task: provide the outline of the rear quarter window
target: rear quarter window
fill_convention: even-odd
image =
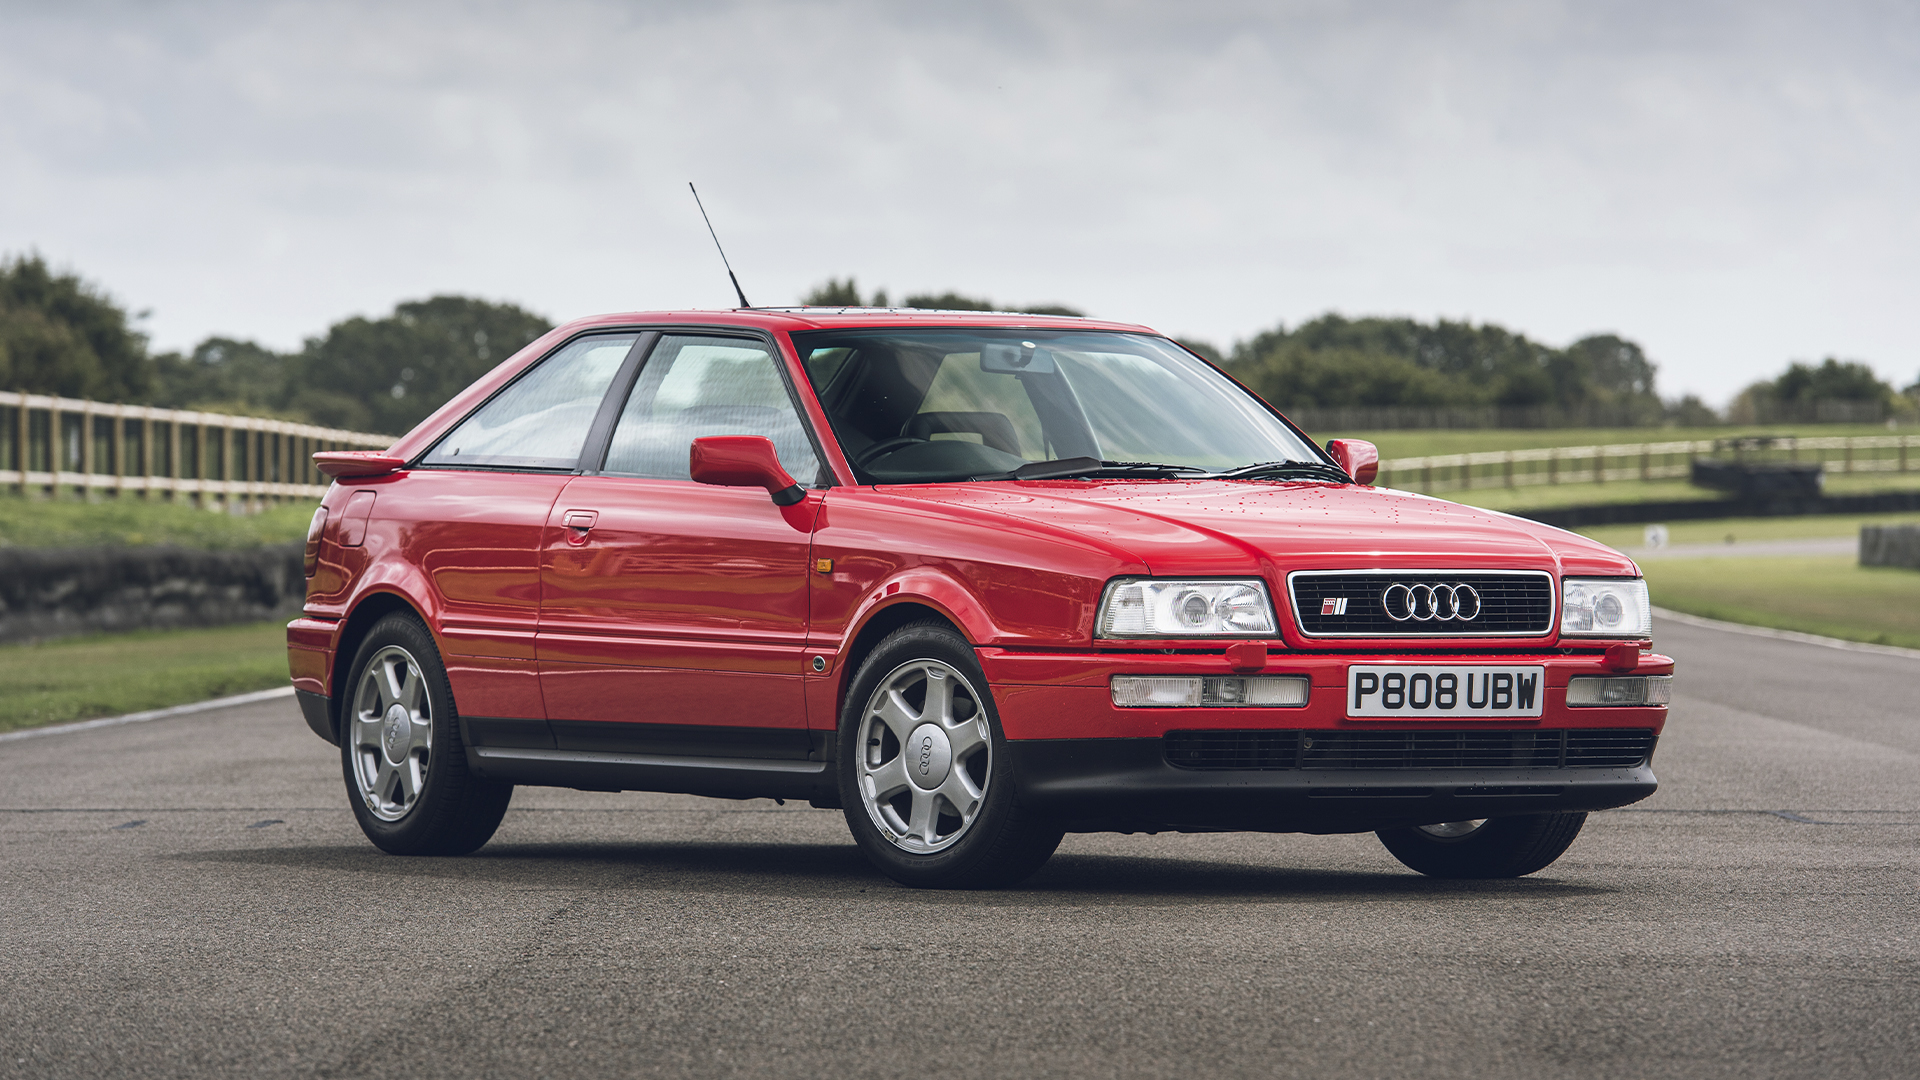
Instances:
[[[636,335],[598,335],[572,341],[525,373],[458,424],[420,460],[426,466],[572,469],[576,466],[590,426],[611,383],[634,344]]]

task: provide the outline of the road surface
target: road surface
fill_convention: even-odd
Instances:
[[[412,859],[383,856],[362,839],[346,807],[335,751],[309,734],[289,700],[0,744],[0,1077],[690,1076],[1003,1078],[1036,1076],[1585,1077],[1899,1076],[1920,1070],[1920,659],[1762,638],[1663,620],[1656,641],[1682,664],[1673,716],[1654,762],[1662,791],[1638,807],[1595,815],[1572,850],[1544,873],[1518,881],[1449,884],[1404,872],[1370,836],[1074,836],[1026,887],[985,894],[900,889],[863,864],[837,813],[769,803],[522,789],[497,838],[472,858]]]

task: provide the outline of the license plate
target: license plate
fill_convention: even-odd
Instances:
[[[1353,665],[1348,668],[1347,709],[1348,717],[1413,718],[1419,719],[1537,717],[1542,715],[1544,668],[1540,666],[1450,665],[1395,665]]]

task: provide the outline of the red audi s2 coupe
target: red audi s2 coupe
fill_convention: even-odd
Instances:
[[[1038,869],[1068,831],[1374,831],[1405,865],[1432,876],[1499,877],[1537,872],[1568,848],[1590,810],[1633,803],[1656,790],[1649,762],[1667,713],[1673,661],[1651,651],[1649,598],[1635,564],[1609,548],[1551,527],[1371,484],[1377,455],[1364,441],[1312,442],[1275,410],[1203,359],[1144,327],[1062,317],[873,309],[747,309],[598,316],[558,328],[509,359],[384,452],[321,453],[320,467],[336,479],[307,536],[305,613],[289,625],[290,669],[306,722],[340,750],[348,799],[371,842],[393,854],[467,854],[488,841],[518,784],[802,800],[843,811],[856,842],[881,871],[908,885],[963,887],[1014,883]]]

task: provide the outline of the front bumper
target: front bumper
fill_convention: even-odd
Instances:
[[[1349,664],[1409,663],[1539,665],[1545,669],[1541,717],[1452,720],[1447,724],[1495,729],[1648,728],[1659,734],[1668,712],[1664,706],[1569,708],[1565,702],[1570,678],[1589,675],[1672,675],[1673,659],[1653,653],[1640,653],[1636,666],[1622,671],[1605,667],[1603,646],[1563,652],[1443,652],[1438,650],[1395,654],[1272,652],[1262,667],[1252,670],[1233,669],[1220,646],[1209,650],[1111,651],[1064,653],[988,648],[976,650],[1009,740],[1154,737],[1179,729],[1372,729],[1405,725],[1429,727],[1439,719],[1350,719],[1344,706]],[[1113,675],[1299,675],[1307,677],[1311,693],[1304,707],[1120,707],[1113,705],[1109,683]]]
[[[1649,763],[1617,768],[1243,769],[1185,769],[1170,764],[1160,738],[1010,740],[1005,747],[1023,803],[1037,814],[1059,821],[1072,831],[1250,831],[1343,833],[1480,818],[1616,807],[1645,799],[1658,786]]]
[[[1238,675],[1221,652],[1178,650],[1053,653],[979,649],[1007,740],[1015,782],[1029,807],[1078,831],[1240,830],[1350,832],[1489,817],[1616,807],[1644,799],[1657,788],[1649,756],[1668,714],[1664,706],[1573,708],[1566,704],[1568,680],[1579,675],[1671,674],[1674,662],[1665,656],[1643,652],[1630,672],[1605,667],[1603,647],[1511,653],[1430,650],[1396,655],[1272,652],[1258,675],[1307,675],[1311,693],[1304,707],[1115,707],[1108,684],[1114,675]],[[1349,718],[1345,702],[1347,665],[1391,663],[1536,664],[1545,667],[1541,717],[1439,721]],[[1191,767],[1175,746],[1196,736],[1245,736],[1268,748],[1300,735],[1302,750],[1258,761],[1259,767]],[[1375,748],[1337,761],[1304,750],[1317,742]],[[1645,753],[1593,756],[1614,737],[1640,737]],[[1400,736],[1429,750],[1368,758]],[[1433,757],[1430,735],[1444,744],[1457,735],[1458,753]]]

